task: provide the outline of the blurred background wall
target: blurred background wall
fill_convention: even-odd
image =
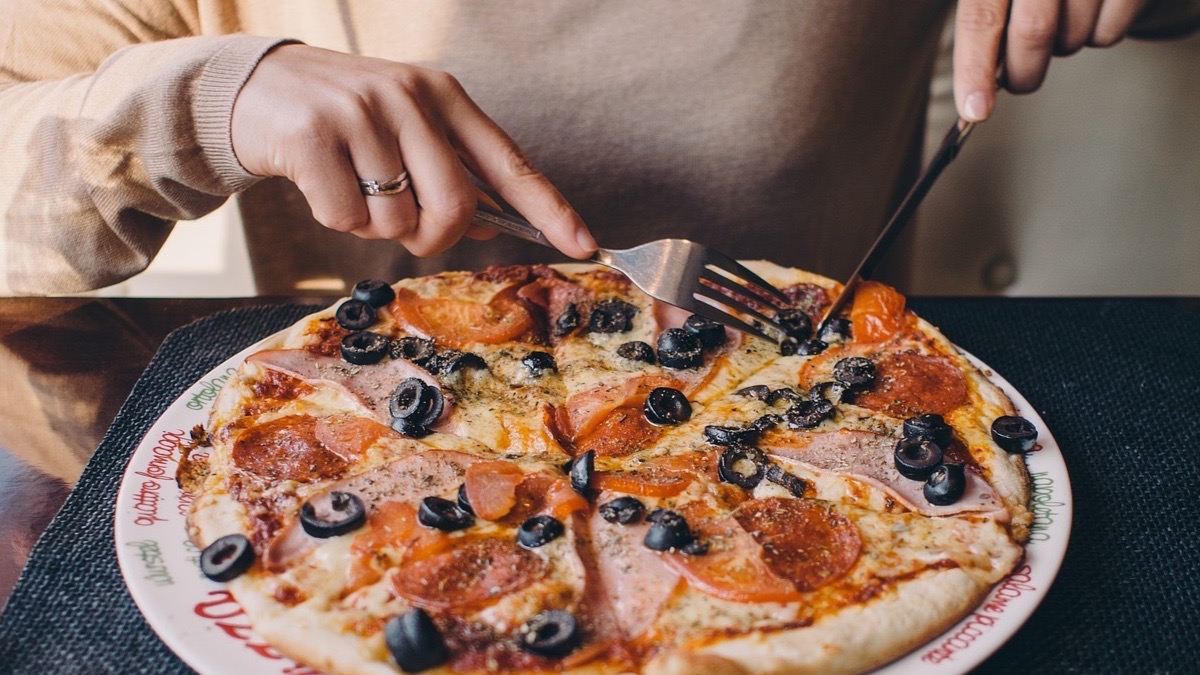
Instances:
[[[1042,90],[1026,97],[1001,94],[996,116],[974,132],[959,159],[951,165],[926,200],[918,225],[913,293],[927,295],[1113,295],[1146,294],[1200,295],[1200,33],[1181,40],[1147,42],[1127,40],[1107,50],[1091,49],[1053,63]],[[199,221],[181,223],[149,269],[134,279],[100,292],[107,295],[160,296],[241,296],[255,293],[238,214],[231,204]],[[935,145],[955,118],[950,92],[948,35],[929,113],[929,144]],[[317,294],[326,289],[300,289]]]

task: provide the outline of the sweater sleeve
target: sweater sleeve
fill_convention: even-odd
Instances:
[[[236,160],[229,134],[234,99],[262,56],[285,40],[241,35],[161,39],[163,34],[137,35],[125,30],[121,37],[133,43],[112,52],[90,72],[61,73],[87,67],[60,45],[49,55],[29,33],[26,25],[0,29],[0,155],[6,159],[0,165],[0,292],[27,294],[77,292],[116,283],[143,270],[163,244],[175,220],[195,218],[216,208],[227,198],[256,181]],[[62,45],[62,36],[48,33],[41,38]]]

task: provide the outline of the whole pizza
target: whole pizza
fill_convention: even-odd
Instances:
[[[840,672],[870,670],[920,645],[963,617],[1021,560],[1031,518],[1024,457],[1038,434],[1002,393],[936,329],[905,309],[905,298],[883,284],[863,283],[848,313],[814,336],[813,327],[840,287],[824,277],[767,263],[749,264],[795,302],[777,318],[788,330],[778,344],[751,337],[654,301],[616,272],[584,266],[518,266],[357,285],[352,296],[268,339],[223,387],[206,428],[194,430],[191,447],[212,446],[181,464],[180,483],[196,496],[188,525],[206,576],[226,583],[261,635],[288,656],[330,673],[532,671],[692,673]]]

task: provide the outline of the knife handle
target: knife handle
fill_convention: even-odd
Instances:
[[[482,197],[478,200],[476,213],[473,219],[473,224],[480,225],[497,229],[506,234],[528,241],[552,248],[554,247],[545,237],[543,233],[526,220],[516,215],[508,213],[502,210],[489,198],[490,206]]]

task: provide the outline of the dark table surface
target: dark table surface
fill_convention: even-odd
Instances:
[[[1123,300],[1069,299],[1017,299],[913,300],[918,312],[955,327],[972,341],[964,344],[952,330],[947,334],[1000,371],[1024,370],[1024,382],[1013,382],[1045,416],[1056,436],[1060,427],[1073,447],[1063,447],[1076,489],[1076,535],[1051,598],[1005,651],[989,663],[999,669],[1025,662],[1018,652],[1031,648],[1054,651],[1042,636],[1066,615],[1090,577],[1115,582],[1120,559],[1101,560],[1112,547],[1132,546],[1127,583],[1106,592],[1158,604],[1135,609],[1137,613],[1159,611],[1158,619],[1131,619],[1133,611],[1099,605],[1094,618],[1114,624],[1095,635],[1075,635],[1075,640],[1113,640],[1112,658],[1128,659],[1149,643],[1175,656],[1141,664],[1156,672],[1194,669],[1196,662],[1175,659],[1200,655],[1195,629],[1171,627],[1200,617],[1200,603],[1145,581],[1146,565],[1163,567],[1178,588],[1200,584],[1195,577],[1196,526],[1152,519],[1111,527],[1094,520],[1121,488],[1099,461],[1123,450],[1131,461],[1119,467],[1142,487],[1168,491],[1163,499],[1190,505],[1185,523],[1195,522],[1194,485],[1154,473],[1165,459],[1176,464],[1177,478],[1196,478],[1198,418],[1170,419],[1180,432],[1137,440],[1163,402],[1139,395],[1138,390],[1189,397],[1185,406],[1197,408],[1195,392],[1176,392],[1175,382],[1190,383],[1200,375],[1196,354],[1200,352],[1200,298]],[[0,607],[4,603],[33,546],[70,491],[126,397],[168,333],[196,319],[226,309],[285,303],[325,305],[331,298],[162,299],[0,298],[0,509]],[[1112,661],[1086,644],[1080,652],[1059,652],[1054,666],[1088,673],[1090,665],[1107,664],[1114,670],[1146,672],[1136,661]],[[1141,335],[1152,335],[1160,326],[1124,325],[1106,320],[1133,317],[1176,324],[1169,358],[1154,352],[1138,353]],[[1112,429],[1096,429],[1097,455],[1089,455],[1090,406],[1119,411],[1136,404]],[[1027,331],[1009,326],[1027,313],[1064,318],[1049,336],[1036,326]],[[1110,382],[1103,379],[1117,361],[1140,381]],[[1094,400],[1071,400],[1067,382]],[[1127,497],[1140,503],[1154,497],[1144,489]],[[1127,617],[1144,636],[1128,637]],[[1170,556],[1153,547],[1160,540],[1169,542]],[[1179,508],[1163,509],[1161,516],[1178,514]],[[1150,363],[1157,364],[1155,372],[1143,372]]]

